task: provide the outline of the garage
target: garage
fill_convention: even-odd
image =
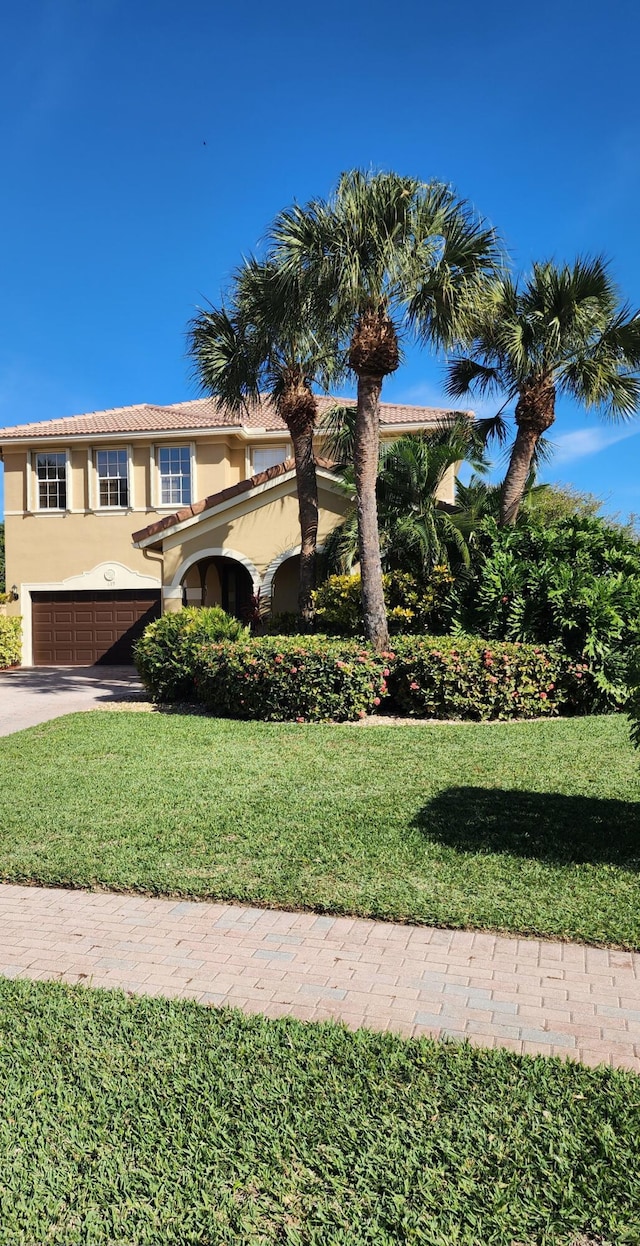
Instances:
[[[107,591],[43,592],[32,591],[33,664],[37,666],[74,665],[83,666],[97,664],[126,665],[132,663],[132,645],[141,635],[146,625],[160,615],[160,593],[156,590],[115,590]]]

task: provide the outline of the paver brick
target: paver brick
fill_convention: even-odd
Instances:
[[[0,886],[0,972],[7,976],[85,983],[89,986],[118,986],[128,992],[196,1000],[210,1006],[228,1005],[271,1016],[290,1015],[309,1020],[341,1019],[345,1024],[418,1035],[436,1034],[533,1054],[555,1054],[589,1063],[610,1063],[640,1071],[640,956],[632,953],[494,935],[490,933],[407,926],[353,918],[264,910],[253,907],[11,886]]]

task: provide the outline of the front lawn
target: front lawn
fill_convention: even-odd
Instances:
[[[379,727],[246,723],[182,715],[100,712],[70,716],[0,740],[0,877],[8,880],[137,890],[368,915],[450,926],[473,926],[640,947],[640,766],[628,739],[628,721],[621,716],[525,723]]]
[[[318,1246],[409,1246],[568,1246],[576,1240],[636,1244],[640,1195],[637,1141],[640,1124],[640,1079],[629,1073],[459,1046],[287,1020],[275,1021],[160,999],[128,999],[116,993],[0,979],[0,1244],[64,1246],[155,1246],[159,1243]]]

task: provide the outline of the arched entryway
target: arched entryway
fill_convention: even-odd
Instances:
[[[183,605],[210,606],[220,606],[228,613],[245,622],[251,621],[254,610],[254,589],[252,577],[247,567],[233,557],[221,555],[208,555],[190,564],[181,581]]]
[[[300,556],[296,553],[285,558],[275,569],[271,582],[271,614],[276,615],[298,613],[299,573]]]

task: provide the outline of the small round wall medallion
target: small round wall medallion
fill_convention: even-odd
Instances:
[[[104,579],[108,582],[112,582],[115,580],[116,574],[115,570],[112,568],[107,568],[104,573]]]

